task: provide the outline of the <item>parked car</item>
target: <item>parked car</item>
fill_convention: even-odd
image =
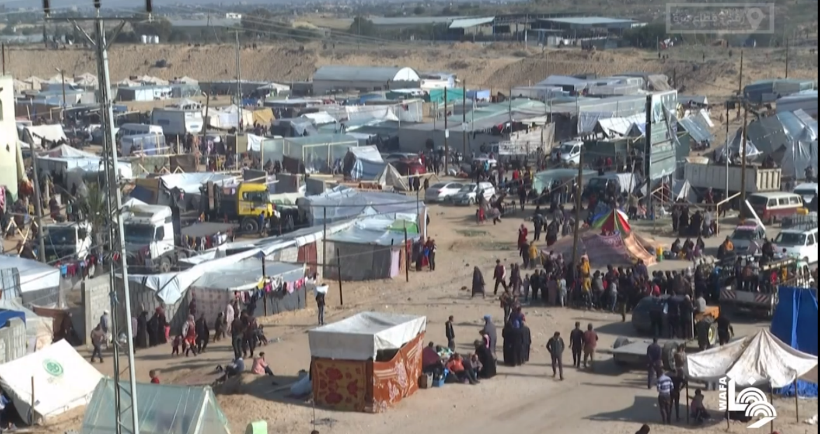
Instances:
[[[475,183],[466,184],[456,193],[450,196],[450,201],[456,205],[471,205],[477,202],[477,192],[481,191],[485,199],[489,200],[496,193],[495,188],[490,182],[481,182],[477,184]]]
[[[464,185],[462,183],[454,182],[445,182],[441,183],[437,183],[430,186],[425,192],[424,201],[430,203],[446,201],[449,197],[459,192]]]
[[[391,163],[397,170],[402,176],[410,176],[423,174],[427,173],[425,167],[417,160],[404,160]]]
[[[391,153],[386,155],[382,154],[383,156],[383,160],[388,163],[394,163],[402,161],[406,161],[408,160],[421,162],[419,155],[414,153]]]
[[[739,255],[756,255],[760,250],[765,242],[766,234],[765,228],[758,225],[743,225],[737,227],[729,237],[733,245],[735,253]]]
[[[560,152],[560,162],[564,164],[574,164],[576,165],[580,163],[580,157],[584,143],[579,140],[574,140],[561,143],[560,147],[553,148],[551,155],[553,161],[557,161],[559,158],[558,156]]]
[[[802,260],[809,264],[813,264],[818,262],[818,230],[815,223],[814,227],[795,227],[781,230],[774,241],[776,246],[785,250],[788,255]]]

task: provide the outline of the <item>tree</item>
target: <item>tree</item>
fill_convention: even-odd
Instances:
[[[80,205],[88,220],[92,226],[92,237],[94,245],[103,245],[108,236],[107,229],[108,220],[107,213],[106,195],[99,183],[89,182],[87,185],[87,193],[86,197],[80,199],[81,203]]]
[[[654,23],[642,27],[630,29],[624,32],[623,38],[633,46],[641,48],[655,49],[658,41],[663,41],[667,36],[665,23]]]
[[[363,36],[368,36],[373,37],[377,36],[377,31],[375,26],[372,21],[366,19],[360,16],[354,17],[354,19],[348,31],[349,33],[358,35]]]

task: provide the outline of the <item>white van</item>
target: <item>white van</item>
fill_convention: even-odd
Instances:
[[[560,163],[567,164],[574,164],[576,165],[580,163],[580,157],[584,143],[582,140],[572,140],[561,143],[560,146],[553,148],[551,152],[552,159],[557,162],[559,153],[560,153]]]
[[[818,262],[818,229],[815,222],[814,227],[803,227],[797,226],[787,229],[781,230],[773,242],[778,249],[784,249],[788,255],[807,262],[809,264],[813,264]]]
[[[800,195],[803,199],[803,204],[808,204],[812,202],[814,196],[818,194],[818,183],[804,183],[798,185],[794,188],[793,193]]]
[[[157,125],[139,124],[128,124],[128,123],[120,126],[116,134],[116,139],[119,140],[123,137],[132,136],[151,134],[164,135],[162,127]]]

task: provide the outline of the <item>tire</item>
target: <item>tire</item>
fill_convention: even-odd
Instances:
[[[258,224],[256,220],[251,218],[244,218],[241,223],[241,231],[246,234],[251,234],[259,232],[259,228]]]
[[[613,345],[613,349],[617,349],[621,347],[625,346],[631,343],[631,342],[628,338],[621,336],[615,340],[615,341]]]
[[[159,269],[160,273],[167,273],[171,271],[171,262],[169,258],[165,257],[160,260]]]
[[[677,351],[678,342],[670,341],[664,344],[662,348],[662,361],[664,369],[670,371],[674,370],[674,357]]]
[[[709,345],[713,347],[719,344],[718,329],[717,322],[712,320],[712,318],[705,319],[710,322],[709,327],[708,335],[708,339]]]

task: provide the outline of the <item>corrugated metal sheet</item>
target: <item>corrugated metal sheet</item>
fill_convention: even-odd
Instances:
[[[482,25],[490,24],[494,22],[495,17],[485,17],[481,18],[477,18],[459,19],[455,20],[450,24],[449,29],[465,29]]]
[[[356,81],[361,82],[365,81],[372,82],[383,82],[385,83],[396,80],[399,73],[406,69],[410,69],[415,76],[415,81],[420,80],[417,73],[410,68],[396,67],[364,67],[333,65],[326,65],[318,68],[313,77],[313,81]]]
[[[710,142],[714,139],[714,135],[710,131],[707,126],[702,123],[699,116],[693,116],[678,120],[679,126],[684,130],[689,133],[694,140],[700,142]]]

